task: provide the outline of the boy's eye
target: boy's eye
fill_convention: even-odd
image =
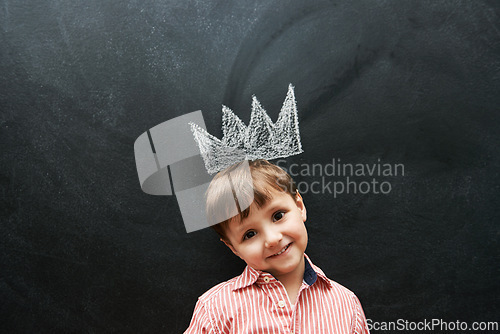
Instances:
[[[251,238],[255,236],[256,234],[256,232],[254,231],[249,231],[247,232],[246,232],[243,239],[246,240]]]
[[[285,214],[285,212],[281,211],[277,211],[277,212],[273,214],[273,221],[275,222],[283,218]]]

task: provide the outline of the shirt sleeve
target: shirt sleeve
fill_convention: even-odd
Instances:
[[[359,334],[370,334],[367,324],[366,318],[360,302],[358,298],[354,295],[353,297],[354,301],[354,316],[353,329],[352,333]]]
[[[201,300],[198,300],[194,310],[190,325],[184,333],[185,334],[214,334],[216,333],[211,323],[209,315],[204,304]]]

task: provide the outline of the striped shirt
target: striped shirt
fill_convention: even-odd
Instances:
[[[358,298],[349,290],[337,283],[327,278],[324,273],[309,260],[306,255],[304,278],[295,304],[291,304],[284,286],[269,273],[256,270],[247,266],[241,275],[217,285],[206,292],[198,299],[190,325],[184,334],[218,333],[248,333],[257,334],[261,333],[270,334],[285,333],[300,334],[357,333],[369,333],[365,316]]]

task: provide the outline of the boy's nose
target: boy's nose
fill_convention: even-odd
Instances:
[[[274,247],[279,244],[282,238],[282,234],[278,231],[275,231],[271,229],[267,231],[266,232],[265,247],[270,248]]]

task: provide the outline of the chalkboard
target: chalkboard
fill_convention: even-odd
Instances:
[[[304,153],[274,162],[291,172],[299,184],[308,212],[309,256],[328,276],[356,293],[371,324],[401,319],[415,323],[433,319],[468,323],[500,320],[499,181],[500,72],[499,3],[495,1],[109,1],[44,1],[3,1],[0,10],[0,146],[1,223],[0,228],[0,330],[4,333],[179,333],[188,327],[197,297],[216,284],[240,274],[245,264],[231,253],[209,228],[186,234],[175,196],[153,196],[142,193],[135,165],[134,142],[145,130],[173,118],[201,109],[208,131],[221,139],[221,105],[227,105],[248,125],[253,93],[275,122],[290,82],[295,88]]]

